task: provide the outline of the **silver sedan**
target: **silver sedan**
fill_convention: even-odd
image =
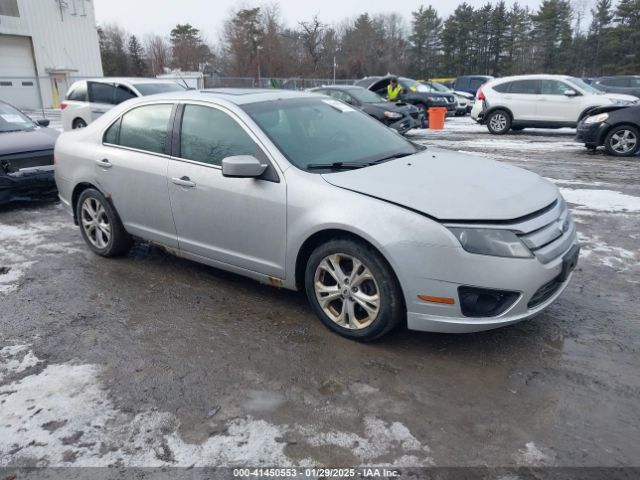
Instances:
[[[134,236],[159,245],[174,254],[283,288],[305,290],[314,311],[328,328],[350,339],[369,340],[380,337],[406,320],[409,329],[443,332],[472,332],[511,324],[534,316],[552,304],[567,286],[579,255],[575,226],[557,187],[533,173],[495,161],[417,146],[364,114],[339,101],[315,94],[268,90],[204,90],[154,96],[125,102],[82,130],[62,134],[56,146],[56,180],[62,202],[71,212],[90,250],[105,257],[125,254]]]

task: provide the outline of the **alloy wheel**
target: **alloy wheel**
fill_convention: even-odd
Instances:
[[[490,124],[491,128],[495,131],[501,131],[505,129],[507,125],[507,120],[504,114],[499,113],[492,116],[490,120]]]
[[[103,249],[107,247],[111,238],[111,226],[106,212],[102,204],[95,198],[89,197],[83,202],[81,210],[81,223],[87,238],[92,245],[99,249]]]
[[[611,148],[617,153],[622,154],[626,154],[632,151],[636,147],[638,140],[637,136],[633,131],[624,129],[618,131],[611,136],[610,143]]]
[[[381,298],[377,282],[369,268],[357,258],[346,254],[338,253],[327,256],[321,261],[316,269],[314,277],[314,289],[317,301],[327,317],[341,327],[354,330],[364,329],[374,322],[380,310]]]

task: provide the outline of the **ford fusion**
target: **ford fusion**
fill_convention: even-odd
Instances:
[[[57,142],[55,176],[61,200],[73,216],[88,247],[101,257],[124,255],[134,237],[156,244],[179,256],[285,288],[305,291],[313,310],[329,329],[355,340],[375,340],[406,320],[409,329],[439,332],[474,332],[512,324],[530,318],[549,307],[568,285],[579,254],[574,223],[557,187],[533,173],[499,162],[452,152],[423,149],[347,104],[317,94],[280,91],[223,89],[172,93],[126,101],[83,129],[62,134]]]

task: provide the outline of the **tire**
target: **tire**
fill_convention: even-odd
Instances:
[[[98,255],[105,257],[113,257],[121,255],[127,252],[131,245],[131,238],[124,228],[115,210],[109,201],[97,189],[89,188],[81,193],[76,206],[76,216],[83,238],[91,250]]]
[[[321,245],[313,251],[306,265],[305,278],[305,287],[308,299],[315,313],[328,328],[342,336],[353,340],[364,341],[372,341],[386,334],[396,327],[406,316],[403,295],[398,281],[392,269],[380,254],[366,243],[345,239],[336,239]],[[332,299],[320,304],[323,297]],[[354,265],[357,273],[354,277]]]
[[[85,128],[87,127],[87,123],[81,118],[78,118],[74,120],[72,125],[72,129],[80,129]]]
[[[607,135],[604,142],[606,150],[610,155],[620,157],[629,157],[634,155],[640,151],[640,134],[638,128],[630,125],[620,125],[612,128]]]
[[[504,110],[495,110],[488,115],[486,122],[487,127],[490,133],[496,135],[501,135],[505,134],[510,131],[511,125],[511,118],[508,112]]]

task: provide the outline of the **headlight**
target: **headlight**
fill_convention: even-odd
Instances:
[[[612,98],[611,101],[614,105],[630,105],[633,103],[632,101],[619,99]]]
[[[391,119],[398,119],[403,117],[403,115],[397,112],[385,111],[384,114],[385,117]]]
[[[465,228],[448,228],[460,242],[464,250],[471,253],[503,257],[530,258],[533,256],[531,252],[512,231],[504,230]]]
[[[609,117],[608,113],[603,113],[596,115],[587,117],[584,121],[585,124],[590,124],[601,123],[607,120]]]

